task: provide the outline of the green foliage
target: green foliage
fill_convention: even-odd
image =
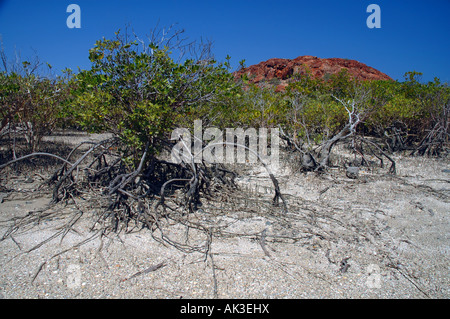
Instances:
[[[342,69],[339,73],[331,75],[328,81],[324,82],[322,90],[328,91],[330,93],[339,98],[347,98],[353,96],[355,88],[362,84],[355,78],[351,77],[346,69]]]
[[[306,74],[297,74],[292,77],[294,81],[290,83],[286,89],[286,93],[289,95],[299,93],[307,95],[313,95],[318,92],[324,91],[324,83],[322,79],[317,79],[313,77],[310,70],[306,68]]]
[[[194,119],[210,116],[212,104],[215,109],[221,108],[237,91],[232,75],[228,71],[227,62],[220,64],[211,59],[196,60],[188,59],[181,63],[175,62],[171,57],[170,48],[152,43],[143,48],[139,46],[137,41],[129,41],[116,32],[116,39],[97,41],[89,56],[93,67],[76,75],[77,92],[74,115],[80,125],[91,131],[112,132],[117,135],[132,149],[141,149],[149,143],[151,152],[156,153],[161,149],[161,141],[166,140],[175,127],[192,124]]]
[[[425,84],[419,82],[418,77],[422,74],[414,71],[405,73],[406,81],[402,82],[384,81],[375,81],[370,84],[378,103],[380,106],[371,116],[366,122],[366,126],[378,136],[382,136],[388,128],[393,127],[400,124],[406,128],[405,135],[410,136],[413,140],[418,141],[423,138],[424,134],[430,129],[435,118],[439,117],[443,107],[450,99],[450,91],[448,86],[441,84],[437,78],[432,82]]]
[[[252,125],[266,126],[281,125],[285,131],[296,138],[319,144],[342,130],[349,120],[349,114],[343,104],[339,103],[338,99],[345,102],[361,100],[358,106],[358,112],[362,121],[358,126],[358,131],[374,136],[383,137],[394,127],[400,127],[402,133],[407,137],[409,143],[417,143],[422,140],[439,118],[443,116],[443,107],[448,104],[450,93],[448,86],[440,83],[439,78],[429,83],[423,84],[419,81],[421,73],[415,71],[406,73],[404,82],[388,81],[372,81],[360,82],[351,77],[345,70],[335,75],[330,75],[325,79],[315,79],[308,73],[295,76],[295,81],[291,82],[284,93],[275,93],[273,89],[250,86],[245,94],[247,100],[240,116],[241,123]]]
[[[49,133],[56,127],[80,127],[91,132],[110,132],[121,138],[125,145],[125,158],[130,154],[140,154],[143,148],[148,144],[151,156],[157,154],[168,140],[173,129],[177,127],[192,128],[194,120],[202,119],[206,125],[222,128],[231,127],[281,127],[296,138],[316,143],[320,143],[342,130],[349,120],[349,113],[344,106],[347,101],[355,101],[363,91],[365,95],[357,110],[362,116],[358,131],[382,138],[392,127],[400,126],[404,135],[409,137],[411,142],[418,143],[447,114],[442,110],[450,101],[450,89],[438,79],[425,84],[420,82],[421,73],[414,71],[405,73],[405,82],[377,81],[359,82],[349,75],[345,70],[337,74],[328,74],[321,79],[314,78],[308,70],[302,74],[296,74],[284,92],[274,92],[278,80],[263,88],[250,84],[246,74],[237,82],[232,74],[229,55],[222,64],[210,58],[190,58],[178,63],[172,57],[172,51],[180,48],[169,46],[169,42],[144,44],[141,40],[131,40],[129,35],[116,32],[115,38],[98,40],[89,52],[92,68],[74,73],[67,68],[61,77],[53,78],[41,77],[35,74],[36,66],[27,61],[16,66],[13,71],[0,71],[0,133],[8,127],[21,126],[25,129],[24,135],[31,151],[37,150],[43,136]],[[136,164],[140,158],[133,157],[128,162]],[[241,60],[240,67],[245,67],[245,60]]]
[[[57,125],[60,115],[60,108],[62,101],[66,98],[67,88],[65,82],[57,78],[56,79],[41,77],[30,71],[30,63],[26,61],[22,63],[21,72],[5,72],[0,73],[0,115],[1,125],[0,130],[6,130],[12,134],[22,133],[27,143],[27,150],[33,152],[38,150],[44,135],[49,134],[54,130]]]
[[[18,75],[14,74],[9,75],[5,72],[0,72],[0,88],[1,86],[0,95],[0,129],[0,133],[10,123],[13,118],[15,111],[16,106],[13,102],[15,97],[20,89],[19,82],[16,80]]]

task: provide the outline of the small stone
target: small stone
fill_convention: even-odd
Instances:
[[[305,168],[309,170],[309,169],[313,169],[315,167],[315,163],[314,160],[310,154],[304,154],[302,158],[302,164]]]
[[[32,183],[35,181],[30,177],[29,177],[25,179],[24,182],[25,183]]]
[[[357,167],[347,167],[346,174],[347,177],[351,179],[357,179],[359,175],[359,168]]]

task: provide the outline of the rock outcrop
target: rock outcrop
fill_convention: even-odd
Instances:
[[[324,59],[312,56],[301,56],[294,59],[283,59],[275,58],[247,67],[235,72],[235,77],[240,78],[243,74],[247,75],[249,82],[259,84],[267,83],[277,86],[277,90],[284,90],[288,83],[294,79],[293,75],[301,75],[309,72],[313,77],[318,78],[325,79],[331,75],[339,73],[341,70],[346,69],[350,75],[360,80],[393,80],[389,76],[379,71],[360,62],[353,60],[338,58],[326,58]]]

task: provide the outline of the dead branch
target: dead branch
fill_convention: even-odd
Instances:
[[[10,161],[4,164],[0,165],[0,169],[2,169],[6,167],[15,163],[31,157],[38,156],[45,156],[52,157],[64,162],[66,164],[73,166],[74,164],[61,157],[60,156],[49,153],[41,152],[35,152]]]
[[[359,137],[360,141],[367,144],[374,146],[377,150],[391,162],[391,165],[389,169],[389,173],[395,175],[396,173],[396,164],[394,160],[387,154],[375,143],[369,140],[362,137]],[[381,164],[383,163],[381,158],[374,152],[372,150],[372,152],[375,156],[381,160]]]
[[[268,174],[274,186],[275,194],[273,201],[274,205],[278,205],[280,199],[281,199],[283,206],[283,212],[286,213],[288,212],[287,203],[282,194],[279,187],[278,181],[263,159],[262,159],[258,153],[244,145],[240,144],[232,143],[223,142],[219,143],[213,143],[209,144],[205,147],[202,149],[202,153],[206,148],[210,147],[222,145],[229,145],[243,148],[249,151],[257,157],[264,168]]]
[[[131,276],[122,280],[122,282],[127,281],[133,278],[149,273],[157,270],[166,266],[168,264],[164,261],[160,263],[159,263],[148,268],[144,270],[140,271],[139,271]]]
[[[113,181],[112,185],[109,186],[109,191],[108,195],[111,195],[120,188],[121,189],[124,187],[140,174],[143,168],[144,162],[147,156],[147,154],[149,146],[149,142],[147,142],[144,152],[141,158],[140,163],[137,169],[133,172],[121,178],[121,182],[114,185],[114,181]]]
[[[93,151],[97,148],[109,142],[114,141],[117,139],[115,138],[110,138],[112,139],[107,139],[103,141],[99,142],[94,145],[79,158],[69,169],[65,174],[57,183],[54,188],[53,193],[53,197],[52,202],[56,203],[57,202],[59,201],[58,194],[59,189],[63,183],[72,173],[83,160]]]

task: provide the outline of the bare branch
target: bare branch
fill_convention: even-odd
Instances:
[[[71,166],[75,165],[61,157],[50,153],[40,152],[34,152],[36,153],[29,154],[13,160],[1,165],[0,164],[0,169],[2,169],[10,165],[25,159],[28,158],[36,156],[45,156],[52,157],[64,162],[65,163],[70,165]]]

